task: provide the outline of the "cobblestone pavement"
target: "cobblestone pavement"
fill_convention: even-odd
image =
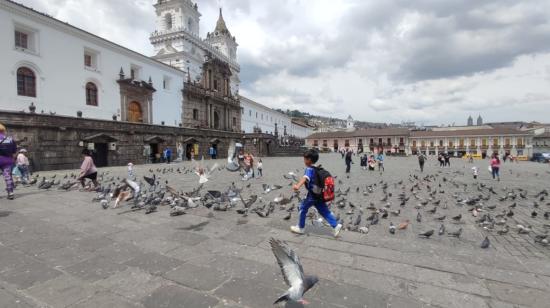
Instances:
[[[296,220],[295,212],[290,222],[282,219],[286,212],[278,210],[266,219],[253,214],[244,219],[234,211],[216,212],[203,208],[191,210],[185,216],[169,217],[169,208],[161,207],[157,213],[146,215],[142,212],[124,213],[129,207],[104,210],[91,200],[96,194],[83,192],[40,191],[35,187],[19,187],[14,201],[7,201],[3,193],[0,200],[0,307],[269,307],[285,287],[268,242],[271,237],[284,240],[300,255],[306,273],[318,274],[321,282],[305,296],[312,307],[548,307],[550,300],[550,273],[549,248],[534,243],[534,233],[542,234],[546,223],[542,213],[550,210],[547,201],[539,202],[538,218],[531,218],[534,198],[518,200],[509,234],[501,236],[487,232],[475,224],[473,217],[450,196],[454,193],[476,194],[469,164],[457,159],[450,169],[441,170],[430,160],[425,174],[437,174],[439,179],[446,177],[458,186],[437,197],[448,203],[447,215],[462,213],[464,217],[461,223],[444,222],[448,230],[464,229],[461,239],[435,235],[429,239],[420,239],[417,234],[431,228],[437,229],[440,223],[422,209],[423,223],[416,223],[416,201],[411,200],[398,217],[383,219],[366,234],[347,231],[338,239],[331,238],[329,229],[307,225],[307,236],[294,236],[287,230]],[[385,173],[362,171],[354,164],[350,180],[343,175],[344,164],[338,155],[324,155],[321,162],[343,182],[339,187],[351,187],[349,201],[366,208],[371,201],[378,207],[383,206],[381,188],[369,195],[355,194],[355,189],[386,181],[393,194],[389,200],[393,209],[399,208],[398,193],[402,190],[394,184],[402,179],[409,188],[409,174],[419,174],[415,158],[387,158]],[[497,195],[485,203],[498,205],[495,214],[506,208],[512,201],[497,201],[504,188],[526,188],[531,196],[548,187],[550,167],[533,163],[503,164],[501,183],[492,181],[487,171],[487,161],[475,163],[481,171],[479,182],[495,187]],[[225,189],[233,180],[239,185],[252,184],[244,195],[257,194],[270,201],[281,192],[290,195],[289,181],[282,178],[282,174],[303,167],[301,158],[265,158],[265,177],[242,184],[237,174],[221,171],[206,185],[206,189]],[[189,191],[198,186],[197,176],[168,173],[161,178],[177,188]],[[412,219],[409,228],[392,235],[388,232],[389,220],[396,224],[407,218]],[[262,182],[284,185],[283,190],[265,195],[260,194]],[[515,223],[531,225],[534,231],[529,234],[516,234]],[[492,244],[488,250],[478,246],[487,233]],[[125,176],[125,168],[107,168],[111,175]],[[136,166],[136,173],[143,176],[151,166]],[[61,178],[66,172],[39,173],[45,176],[56,174]],[[175,168],[191,165],[187,162],[169,166]],[[167,165],[156,165],[151,168],[163,168]]]

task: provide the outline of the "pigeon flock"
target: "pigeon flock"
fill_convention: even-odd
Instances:
[[[348,178],[335,176],[336,184],[335,199],[330,206],[338,221],[344,226],[344,230],[368,237],[375,230],[395,237],[404,232],[410,239],[412,231],[418,241],[429,241],[439,237],[453,241],[473,241],[465,237],[474,235],[478,249],[489,249],[493,247],[492,239],[510,234],[515,232],[534,244],[543,247],[548,247],[550,226],[550,202],[548,189],[534,190],[528,188],[507,187],[501,182],[462,181],[465,175],[463,171],[450,169],[438,169],[426,174],[411,173],[392,180],[370,175],[367,180],[368,184],[359,185]],[[100,204],[100,209],[109,210],[124,208],[118,214],[142,212],[146,215],[162,215],[167,212],[172,217],[184,215],[200,207],[219,212],[228,212],[245,217],[280,219],[287,222],[288,226],[296,222],[300,203],[306,192],[292,192],[291,186],[303,175],[303,167],[277,175],[280,180],[272,180],[268,183],[262,179],[242,180],[240,176],[225,166],[214,165],[210,168],[202,163],[189,169],[182,165],[166,165],[149,170],[139,177],[127,178],[113,175],[108,171],[101,172],[98,179],[102,186],[97,188],[81,188],[76,174],[54,175],[45,178],[35,174],[29,184],[41,190],[90,190],[95,193],[90,202]],[[301,296],[319,280],[314,276],[305,276],[297,254],[282,241],[271,239],[271,248],[289,288],[275,303],[288,301],[305,302]],[[216,190],[205,188],[205,182],[217,180],[218,174],[232,173],[234,182],[225,184],[226,189]],[[198,183],[193,187],[183,190],[173,177],[198,177]],[[328,226],[313,208],[308,212],[308,223],[314,227]],[[160,207],[169,210],[159,211]]]

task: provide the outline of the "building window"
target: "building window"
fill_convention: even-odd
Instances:
[[[16,50],[18,50],[35,53],[36,54],[38,50],[38,31],[27,26],[19,24],[14,24],[14,46]]]
[[[199,112],[198,109],[193,109],[193,120],[198,120],[199,116]]]
[[[26,67],[22,67],[17,70],[17,91],[19,96],[36,97],[36,77],[34,72],[30,69]]]
[[[499,143],[498,138],[494,138],[493,141],[493,145],[494,147],[498,147],[499,145]]]
[[[391,138],[387,138],[387,145],[391,145]]]
[[[252,117],[252,110],[249,110],[249,117]]]
[[[440,140],[439,142],[439,146],[442,147],[444,146],[444,144],[443,140]]]
[[[233,117],[232,120],[232,125],[233,127],[237,127],[237,121],[236,117]]]
[[[323,147],[326,148],[328,147],[328,141],[327,140],[323,140]]]
[[[374,145],[374,139],[371,138],[369,143],[372,145],[373,143]]]
[[[412,147],[416,148],[415,147],[417,146],[417,142],[418,141],[414,140],[412,142]]]
[[[165,90],[169,90],[170,88],[171,79],[172,78],[164,76],[166,77],[163,77],[163,89]]]
[[[172,15],[168,13],[168,14],[165,15],[165,19],[166,29],[168,30],[172,29],[173,24],[172,19]]]
[[[345,147],[349,147],[350,145],[350,144],[349,140],[345,140]]]
[[[28,39],[28,34],[24,32],[17,30],[15,30],[15,46],[20,48],[27,49],[28,49],[29,44]]]
[[[315,147],[319,146],[318,145],[318,140],[314,140],[313,145]]]
[[[434,141],[430,141],[430,147],[432,147],[432,149],[435,145]]]
[[[256,118],[258,118],[258,112],[255,113]]]
[[[92,56],[88,54],[85,53],[84,56],[84,63],[86,67],[92,67]]]
[[[86,85],[86,105],[93,106],[98,106],[98,92],[97,87],[94,83],[90,82],[89,81]]]
[[[214,90],[216,90],[217,92],[218,88],[218,81],[216,78],[214,81]]]

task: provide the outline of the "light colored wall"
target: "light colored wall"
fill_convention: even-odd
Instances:
[[[88,36],[75,29],[55,22],[45,17],[36,16],[21,8],[10,11],[16,5],[2,1],[0,7],[0,48],[0,109],[11,110],[28,110],[29,103],[34,102],[38,111],[55,112],[59,115],[75,116],[80,109],[85,117],[101,119],[111,119],[114,114],[120,114],[120,95],[119,86],[116,82],[121,66],[128,77],[130,73],[130,65],[141,66],[140,79],[147,80],[150,75],[157,91],[153,96],[153,122],[158,125],[163,121],[168,125],[177,126],[181,119],[182,89],[184,73],[96,38]],[[16,50],[14,42],[14,23],[22,24],[35,30],[38,38],[38,52],[34,54]],[[16,71],[19,66],[26,66],[32,69],[37,76],[37,98],[18,96],[16,86]],[[87,106],[85,100],[85,85],[89,80],[98,86],[98,107]],[[98,71],[92,71],[85,68],[83,59],[85,47],[91,49],[99,53]],[[165,77],[170,78],[170,87],[166,90],[161,87]]]
[[[287,134],[291,136],[291,118],[279,112],[273,110],[267,107],[254,102],[244,97],[241,97],[241,106],[242,110],[241,123],[241,129],[246,133],[253,133],[255,126],[259,126],[262,130],[263,133],[275,134],[275,123],[277,123],[279,135],[282,136],[284,131],[284,126],[287,126]]]

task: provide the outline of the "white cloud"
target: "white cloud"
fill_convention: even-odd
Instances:
[[[237,38],[241,67],[242,93],[274,108],[299,109],[313,113],[343,117],[352,114],[358,119],[379,122],[397,122],[408,120],[434,124],[464,122],[468,115],[482,114],[487,121],[532,120],[547,121],[546,109],[550,99],[550,2],[539,0],[517,2],[512,0],[463,1],[405,0],[370,1],[358,0],[221,0],[201,0],[198,5],[202,14],[201,31],[203,35],[214,28],[220,2],[224,9],[224,16],[229,28]],[[65,21],[145,54],[152,54],[147,36],[154,30],[155,15],[151,0],[112,1],[106,0],[20,0],[25,4]]]

